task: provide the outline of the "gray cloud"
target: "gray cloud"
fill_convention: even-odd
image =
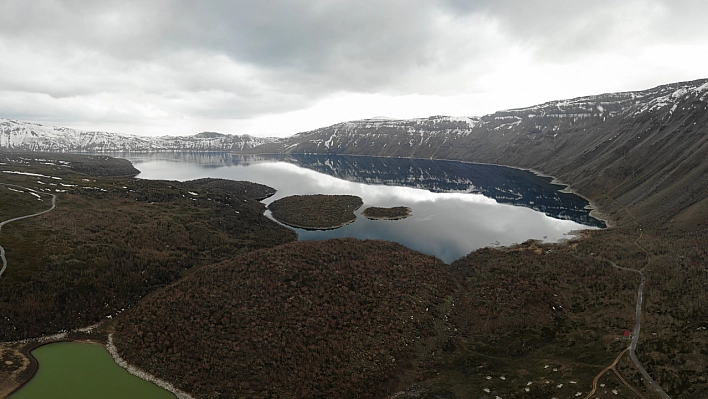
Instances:
[[[455,13],[485,15],[499,23],[502,31],[512,40],[532,48],[542,57],[565,59],[569,57],[590,56],[594,53],[633,48],[656,42],[676,43],[697,42],[708,40],[708,33],[704,28],[704,17],[708,11],[708,3],[698,0],[629,0],[621,2],[610,0],[581,1],[577,0],[541,0],[529,1],[507,0],[445,0],[446,6]]]
[[[124,116],[125,102],[136,102],[136,109],[155,108],[166,114],[197,115],[206,118],[247,118],[305,108],[337,92],[448,95],[484,90],[486,76],[518,60],[518,53],[527,54],[541,64],[562,65],[611,53],[625,55],[642,50],[647,43],[705,43],[708,35],[701,21],[708,5],[696,0],[630,0],[620,3],[610,0],[581,1],[529,0],[348,1],[340,0],[208,0],[196,2],[187,0],[124,1],[44,0],[31,1],[7,0],[0,3],[0,86],[4,100],[0,102],[0,114],[9,112],[13,98],[22,95],[48,96],[42,103],[68,113],[82,100],[91,102],[104,111],[91,114],[118,119]],[[133,116],[148,121],[150,112]],[[97,118],[78,111],[76,117]]]
[[[271,75],[281,73],[288,77],[295,75],[305,78],[316,76],[330,84],[338,84],[340,89],[376,89],[395,80],[407,71],[438,66],[457,53],[457,49],[451,53],[440,40],[447,34],[436,18],[441,12],[430,3],[393,0],[384,2],[367,0],[357,1],[286,1],[264,0],[256,2],[244,0],[240,1],[85,2],[77,1],[34,3],[29,12],[18,6],[19,2],[8,2],[0,12],[0,31],[3,35],[41,48],[50,43],[54,47],[68,52],[76,48],[108,54],[119,60],[155,61],[173,52],[194,51],[224,54],[236,62],[253,66]]]

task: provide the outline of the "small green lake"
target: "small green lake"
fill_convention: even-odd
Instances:
[[[108,399],[134,399],[138,398],[155,399],[175,399],[174,395],[152,383],[141,379],[130,374],[124,369],[117,365],[104,347],[97,344],[70,342],[61,342],[42,346],[31,352],[39,361],[39,368],[32,380],[16,393],[10,396],[10,399],[39,398],[66,399],[93,399],[97,398]]]

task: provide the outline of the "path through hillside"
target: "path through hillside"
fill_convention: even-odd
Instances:
[[[43,211],[28,215],[18,217],[1,222],[0,223],[0,232],[3,226],[11,222],[38,216],[49,212],[55,209],[56,205],[56,195],[48,193],[38,193],[31,189],[24,187],[8,184],[0,183],[0,185],[6,186],[10,186],[28,191],[37,194],[37,195],[46,194],[50,195],[52,198],[52,204],[51,208]],[[7,267],[7,262],[4,249],[0,244],[0,257],[2,260],[2,267],[0,270],[0,278]]]

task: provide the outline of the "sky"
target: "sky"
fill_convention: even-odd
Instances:
[[[701,0],[415,0],[148,0],[0,0],[0,117],[57,126],[143,135],[189,135],[204,131],[282,137],[344,121],[375,117],[411,118],[435,115],[480,116],[505,109],[529,106],[548,101],[609,92],[640,90],[667,83],[708,78],[708,2]]]

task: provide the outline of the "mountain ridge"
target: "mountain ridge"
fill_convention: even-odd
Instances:
[[[646,90],[608,93],[551,101],[527,107],[507,109],[482,116],[454,116],[436,115],[422,118],[400,119],[379,116],[365,119],[342,122],[282,138],[230,134],[207,131],[188,136],[164,136],[152,137],[96,131],[87,131],[63,127],[49,127],[36,123],[0,118],[0,148],[35,151],[60,152],[171,151],[185,150],[214,151],[262,152],[266,150],[280,152],[310,152],[312,146],[299,141],[308,137],[309,144],[318,144],[315,152],[328,152],[334,141],[321,141],[310,137],[334,130],[338,132],[350,132],[354,129],[363,130],[376,130],[397,128],[413,135],[428,132],[433,136],[448,134],[452,137],[469,135],[484,127],[496,131],[505,129],[510,130],[529,120],[539,121],[528,132],[535,133],[544,128],[561,129],[564,124],[556,123],[551,126],[544,126],[550,120],[572,119],[571,125],[582,125],[593,124],[621,114],[632,108],[639,108],[639,113],[660,108],[689,93],[708,91],[708,78],[698,80],[666,84]],[[424,139],[418,144],[433,144]]]
[[[667,84],[640,91],[608,93],[547,102],[529,107],[505,110],[479,117],[430,116],[426,118],[404,119],[375,118],[343,122],[282,138],[261,138],[206,132],[184,137],[165,136],[154,138],[120,135],[102,132],[87,132],[65,128],[50,128],[31,123],[0,119],[0,148],[57,152],[193,151],[224,151],[250,154],[281,153],[348,155],[452,160],[503,165],[534,170],[570,184],[572,189],[601,206],[615,222],[628,219],[625,210],[631,207],[642,221],[668,226],[675,222],[686,227],[708,223],[701,215],[708,210],[708,185],[701,178],[708,169],[708,78]]]
[[[393,155],[375,145],[352,143],[352,137],[343,137],[335,142],[339,135],[364,134],[376,140],[380,134],[405,134],[407,141],[398,136],[396,144],[416,149],[420,158],[439,158],[435,152],[431,154],[422,147],[434,148],[434,144],[444,145],[434,139],[442,133],[450,134],[448,138],[464,144],[462,137],[500,131],[504,137],[506,129],[516,133],[521,129],[530,135],[572,128],[586,128],[619,116],[638,116],[642,113],[663,108],[669,105],[676,105],[676,101],[688,95],[708,92],[708,78],[693,81],[672,83],[641,91],[608,93],[547,102],[527,107],[504,110],[479,117],[454,117],[438,115],[425,118],[401,119],[387,119],[373,118],[343,122],[286,137],[255,149],[260,152],[266,150],[276,152],[302,152],[332,153],[332,146],[337,151],[353,151],[347,146],[356,146],[360,155]],[[360,150],[368,145],[375,148],[365,151]],[[705,101],[705,93],[700,98]]]
[[[248,135],[236,135],[213,132],[203,132],[190,136],[167,136],[151,137],[95,131],[86,131],[62,127],[49,127],[39,124],[0,118],[0,147],[13,150],[55,152],[141,152],[164,151],[241,151],[276,140],[272,138],[261,138]]]
[[[551,102],[530,107],[503,111],[466,121],[455,120],[448,117],[434,117],[395,121],[366,120],[345,122],[299,134],[256,147],[248,152],[261,153],[309,153],[440,159],[496,164],[529,169],[553,176],[570,185],[578,193],[599,203],[616,222],[628,219],[624,208],[631,207],[641,220],[667,226],[674,221],[690,225],[708,222],[696,216],[708,211],[708,201],[695,201],[708,195],[708,183],[703,183],[701,176],[708,172],[708,78],[669,84],[638,92],[612,93]],[[688,214],[687,207],[694,207]]]

